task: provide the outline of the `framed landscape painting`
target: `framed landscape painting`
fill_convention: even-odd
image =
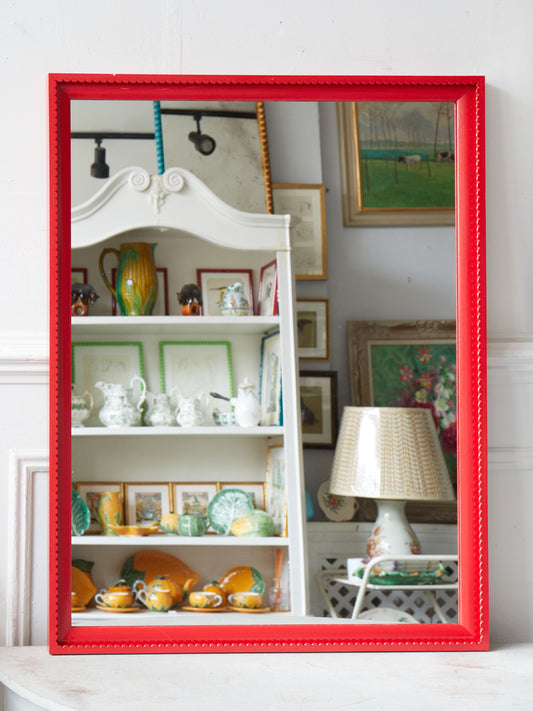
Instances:
[[[348,226],[367,225],[453,225],[455,221],[455,183],[454,104],[450,102],[376,102],[344,102],[338,104],[340,150],[344,224]]]

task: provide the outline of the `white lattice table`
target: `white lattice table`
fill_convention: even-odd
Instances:
[[[320,570],[316,576],[317,583],[326,604],[327,614],[334,618],[346,616],[357,619],[363,611],[390,606],[413,618],[411,621],[435,622],[435,614],[441,622],[452,622],[457,620],[457,593],[458,585],[456,577],[457,555],[432,554],[412,556],[380,556],[369,561],[362,577],[356,576],[348,577],[345,568],[333,567]],[[392,561],[438,561],[450,563],[451,572],[441,580],[427,584],[381,584],[370,581],[373,569],[381,563]]]

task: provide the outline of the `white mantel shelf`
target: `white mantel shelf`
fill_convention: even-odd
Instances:
[[[471,708],[486,711],[529,711],[533,706],[532,643],[497,646],[491,652],[429,652],[274,654],[95,655],[51,656],[45,647],[16,647],[0,649],[0,682],[7,686],[4,711],[29,711],[33,709],[94,711],[106,708],[126,708],[130,711],[145,711],[155,704],[158,709],[191,708],[201,710],[211,708],[253,708],[257,711],[291,710],[360,709],[407,711],[424,708],[436,711]]]

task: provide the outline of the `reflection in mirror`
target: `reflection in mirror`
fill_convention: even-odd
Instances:
[[[454,95],[443,91],[443,101],[408,102],[396,91],[388,102],[359,102],[347,101],[305,101],[321,142],[287,151],[286,135],[297,131],[304,103],[264,99],[270,154],[261,163],[270,165],[274,182],[289,190],[294,176],[301,181],[313,153],[321,170],[293,186],[300,193],[325,185],[329,279],[293,276],[283,242],[282,216],[271,215],[263,228],[260,213],[268,212],[270,173],[260,172],[264,205],[259,207],[255,181],[241,167],[220,182],[216,169],[206,173],[180,159],[189,152],[207,162],[227,139],[222,158],[226,164],[242,142],[242,128],[221,139],[207,119],[246,110],[242,102],[160,102],[166,174],[161,173],[156,101],[72,101],[72,205],[71,280],[87,286],[87,315],[72,311],[72,406],[81,412],[70,440],[77,529],[73,526],[72,575],[76,603],[67,626],[75,639],[122,639],[121,628],[140,640],[159,639],[154,626],[163,625],[178,647],[207,633],[208,640],[225,638],[221,625],[237,625],[241,636],[249,633],[266,641],[294,639],[293,625],[303,625],[307,639],[344,638],[360,649],[359,630],[379,640],[381,623],[397,623],[399,644],[415,649],[425,626],[432,638],[452,638],[473,613],[468,605],[458,608],[458,569],[471,556],[470,542],[457,541],[457,506],[439,502],[453,500],[458,471],[468,472],[472,463],[457,452],[457,412],[482,422],[482,412],[462,394],[461,348],[470,348],[467,324],[456,334],[454,316],[468,311],[472,303],[455,305],[456,275],[465,280],[459,259],[480,236],[461,227],[457,235],[453,226],[455,177],[468,143],[454,142]],[[424,453],[420,471],[406,448],[407,432],[400,439],[403,484],[383,481],[397,472],[384,466],[391,440],[378,429],[357,424],[360,472],[343,466],[354,455],[351,412],[365,412],[375,425],[377,412],[406,407],[425,415],[433,438],[413,432],[411,452]],[[151,120],[155,137],[114,140],[120,150],[105,153],[111,176],[104,181],[89,176],[95,143],[75,136],[104,130],[148,133]],[[406,543],[398,529],[386,533],[387,526],[405,520],[404,501],[417,501],[407,515],[417,534]],[[210,315],[183,318],[181,294],[190,294],[200,310],[209,302]],[[321,218],[312,218],[292,239],[320,240]],[[233,290],[244,303],[219,322],[212,310],[230,303]],[[166,187],[161,201],[145,200],[159,170]],[[276,405],[274,363],[283,370],[283,405]],[[235,208],[258,214],[242,231]],[[215,138],[214,153],[197,150],[202,134]],[[258,126],[256,121],[234,115],[227,123]],[[370,540],[375,511],[374,499],[384,502]],[[211,216],[232,226],[212,230]],[[471,583],[461,574],[462,601]],[[259,424],[244,424],[257,408]],[[297,365],[296,350],[309,361]],[[189,114],[201,103],[204,115]],[[268,288],[280,297],[269,303]]]

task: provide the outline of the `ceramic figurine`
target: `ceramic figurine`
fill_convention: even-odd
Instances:
[[[120,249],[106,248],[101,252],[99,260],[99,270],[104,282],[113,295],[117,303],[121,314],[134,316],[151,314],[155,304],[158,288],[157,273],[154,258],[155,243],[138,242],[119,245]],[[112,285],[105,274],[103,262],[105,257],[109,252],[117,257],[116,288]]]
[[[179,304],[181,305],[182,315],[200,315],[202,306],[203,306],[201,289],[195,284],[185,284],[177,295]]]
[[[89,416],[94,403],[92,395],[87,390],[81,395],[77,395],[74,391],[74,385],[71,386],[71,427],[82,427],[84,422]]]
[[[207,405],[207,397],[204,393],[200,393],[194,396],[184,396],[180,389],[176,387],[171,390],[171,397],[176,399],[178,405],[177,414],[177,421],[180,426],[185,427],[192,427],[204,424],[205,420],[205,409]]]
[[[237,282],[220,290],[219,297],[219,305],[222,316],[245,316],[250,314],[250,305],[244,294],[242,282]]]
[[[142,413],[142,406],[146,397],[146,384],[143,378],[135,375],[131,380],[129,388],[121,384],[106,383],[99,381],[95,385],[104,395],[104,405],[98,415],[101,422],[108,427],[129,427],[141,425]],[[133,384],[138,381],[141,385],[141,394],[136,402],[133,401]]]
[[[94,304],[99,297],[92,285],[79,283],[75,283],[71,285],[71,316],[86,316],[88,312],[89,304]]]
[[[168,427],[176,424],[176,411],[172,407],[170,402],[169,395],[165,393],[157,394],[146,392],[147,410],[145,416],[145,424],[154,427],[161,426]]]

